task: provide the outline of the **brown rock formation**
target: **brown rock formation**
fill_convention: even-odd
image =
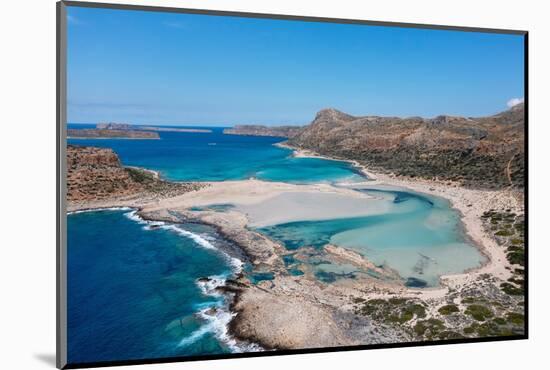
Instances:
[[[298,134],[289,140],[289,144],[300,148],[312,150],[321,154],[346,159],[356,160],[374,170],[394,173],[398,175],[453,181],[468,186],[496,189],[511,186],[522,188],[524,173],[524,105],[520,104],[509,110],[493,116],[477,118],[439,116],[433,119],[425,119],[418,117],[405,118],[372,116],[356,117],[331,109],[326,109],[319,112],[311,124],[307,126]]]
[[[158,179],[157,175],[149,171],[133,168],[124,168],[121,164],[118,157],[114,151],[106,148],[87,147],[68,145],[67,150],[67,201],[72,202],[84,202],[99,201],[124,197],[154,196],[173,196],[203,187],[200,183],[172,183]]]

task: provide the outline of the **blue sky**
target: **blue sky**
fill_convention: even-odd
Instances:
[[[389,27],[166,13],[69,7],[68,14],[68,121],[82,123],[110,121],[140,124],[227,125],[254,123],[273,125],[310,123],[319,109],[332,107],[354,115],[418,116],[431,117],[441,114],[472,116],[490,115],[505,110],[510,99],[524,97],[524,79],[523,36]]]

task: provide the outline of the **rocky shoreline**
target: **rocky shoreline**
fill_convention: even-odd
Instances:
[[[98,202],[69,203],[69,210],[89,208],[123,206],[138,208],[140,216],[145,219],[177,223],[183,220],[202,223],[215,227],[222,236],[239,247],[249,259],[254,271],[270,271],[274,278],[255,283],[244,273],[219,290],[230,291],[234,299],[230,309],[236,314],[230,325],[230,332],[238,340],[257,343],[267,349],[284,349],[330,347],[366,344],[462,338],[498,335],[520,335],[523,331],[523,295],[519,293],[523,274],[517,272],[519,266],[509,256],[515,252],[516,260],[519,253],[516,244],[519,233],[508,231],[502,235],[503,241],[491,234],[484,220],[509,220],[511,216],[498,216],[502,213],[519,215],[520,221],[513,220],[505,230],[519,230],[523,211],[521,195],[510,191],[492,191],[467,189],[457,185],[374,174],[356,161],[349,161],[366,174],[370,184],[397,186],[446,198],[460,214],[468,235],[489,258],[488,262],[478,269],[455,275],[441,276],[441,287],[421,289],[406,288],[397,278],[377,279],[364,274],[355,279],[342,279],[330,284],[323,283],[306,275],[302,276],[289,275],[285,269],[284,257],[287,253],[284,247],[263,235],[249,229],[247,215],[231,209],[220,212],[208,208],[208,204],[223,204],[229,201],[257,202],[265,198],[290,191],[331,192],[346,194],[350,190],[323,185],[303,186],[252,180],[201,184],[195,189],[174,195],[109,199]],[[365,257],[335,246],[327,246],[323,252],[330,258],[335,258],[390,276],[392,271],[376,271],[376,267]],[[315,156],[326,158],[310,151],[290,147],[296,156]]]

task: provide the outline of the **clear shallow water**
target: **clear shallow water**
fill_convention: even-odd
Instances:
[[[259,137],[223,134],[223,128],[208,128],[214,131],[210,133],[159,132],[161,140],[95,139],[68,139],[69,144],[94,146],[112,148],[119,156],[124,165],[137,166],[159,171],[164,178],[176,181],[217,181],[256,178],[269,181],[283,181],[295,183],[331,182],[342,181],[358,181],[364,179],[349,163],[315,158],[293,158],[290,150],[272,145],[285,140],[280,138],[270,137]],[[78,125],[70,124],[68,128],[87,128],[91,125]]]
[[[364,190],[368,193],[379,198],[376,202],[387,202],[392,204],[386,214],[360,217],[335,219],[319,221],[300,221],[259,228],[257,230],[284,244],[289,251],[309,246],[319,248],[329,243],[357,251],[378,265],[387,265],[396,270],[404,278],[420,279],[430,286],[437,286],[439,275],[462,272],[467,269],[478,266],[485,260],[478,250],[465,241],[457,213],[451,209],[445,200],[406,192],[385,190]],[[343,266],[341,271],[337,271],[334,264],[320,264],[315,268],[322,276],[339,272],[344,275],[350,273],[351,266]]]
[[[233,261],[212,247],[216,244],[211,228],[199,225],[180,225],[180,229],[152,228],[128,218],[129,211],[112,210],[72,214],[68,216],[68,325],[68,361],[72,363],[226,353],[235,350],[230,342],[225,341],[225,325],[230,317],[224,306],[223,298],[197,283],[199,277],[217,276],[219,285],[235,268]],[[211,307],[221,308],[215,316],[209,316],[204,313]]]

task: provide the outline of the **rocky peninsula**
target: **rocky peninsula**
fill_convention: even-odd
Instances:
[[[67,129],[67,137],[71,139],[160,139],[158,133],[154,132],[138,130],[130,130],[108,129]]]
[[[275,126],[253,125],[236,125],[232,128],[224,129],[223,132],[225,134],[240,135],[253,136],[267,136],[278,137],[291,138],[297,135],[302,131],[302,127],[298,126]]]
[[[154,201],[163,198],[168,198],[207,186],[200,183],[174,183],[165,181],[159,178],[158,174],[152,171],[133,167],[123,167],[116,153],[112,149],[68,145],[67,150],[67,211],[110,207],[114,205],[124,206],[128,204],[137,205]]]
[[[96,129],[103,130],[120,130],[127,131],[138,130],[142,131],[165,132],[175,132],[198,133],[210,133],[213,131],[209,129],[170,127],[165,127],[145,125],[134,125],[122,123],[100,123],[96,125]]]

